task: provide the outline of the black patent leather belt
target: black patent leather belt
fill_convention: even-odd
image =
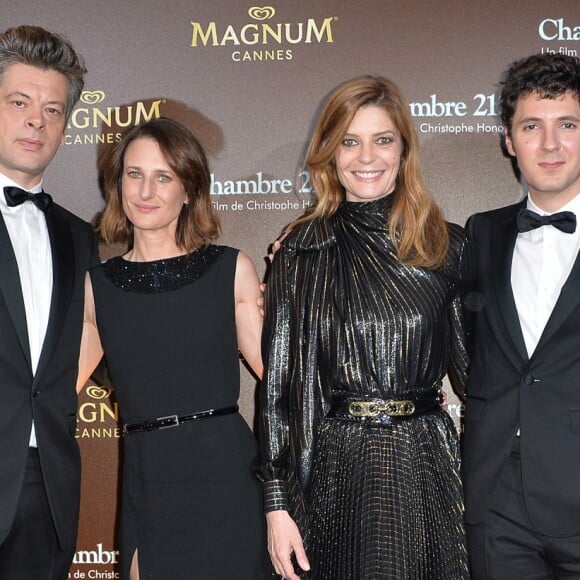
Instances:
[[[330,412],[327,416],[351,420],[365,421],[380,424],[391,424],[395,422],[425,413],[440,406],[442,399],[441,389],[431,389],[422,393],[394,399],[367,398],[352,394],[344,395],[337,394],[333,395]]]
[[[125,424],[123,428],[124,433],[133,433],[145,431],[150,431],[177,427],[183,423],[207,418],[232,414],[238,412],[239,408],[236,404],[235,406],[218,409],[211,409],[181,416],[176,415],[171,415],[137,423]]]

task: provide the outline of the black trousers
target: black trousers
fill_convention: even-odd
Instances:
[[[74,545],[64,552],[59,547],[43,483],[39,458],[37,449],[30,448],[29,452],[25,477],[13,525],[7,538],[0,546],[0,580],[66,580],[74,554]]]
[[[560,538],[542,535],[535,529],[530,521],[523,498],[519,446],[519,437],[499,481],[491,507],[483,524],[466,526],[468,551],[473,580],[529,580],[580,579],[580,536]]]

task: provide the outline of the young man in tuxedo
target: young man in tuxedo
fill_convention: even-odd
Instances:
[[[468,543],[473,579],[527,579],[580,578],[580,258],[580,229],[575,222],[580,210],[580,60],[569,55],[538,54],[513,63],[504,78],[500,102],[507,151],[515,160],[528,191],[525,200],[514,205],[472,216],[467,225],[470,242],[468,255],[466,309],[469,326],[471,365],[467,391],[464,443],[464,478]]]
[[[77,401],[75,388],[83,314],[85,272],[97,259],[97,247],[92,228],[57,204],[42,189],[43,175],[64,139],[67,122],[84,86],[85,63],[64,38],[38,27],[20,26],[0,34],[0,331],[2,346],[0,350],[0,578],[8,580],[62,580],[67,578],[76,543],[80,488],[80,456],[75,437]]]

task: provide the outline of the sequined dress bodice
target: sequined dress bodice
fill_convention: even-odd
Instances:
[[[148,262],[130,262],[121,257],[113,258],[102,265],[105,276],[117,287],[126,291],[146,294],[173,291],[191,283],[201,277],[222,254],[225,248],[221,246],[211,246],[186,255]]]

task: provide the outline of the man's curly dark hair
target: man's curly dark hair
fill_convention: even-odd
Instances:
[[[570,91],[580,103],[580,58],[562,54],[540,53],[513,62],[506,72],[502,83],[502,88],[499,103],[500,118],[508,133],[511,131],[514,113],[519,99],[536,93],[540,98],[553,99],[560,97]]]

